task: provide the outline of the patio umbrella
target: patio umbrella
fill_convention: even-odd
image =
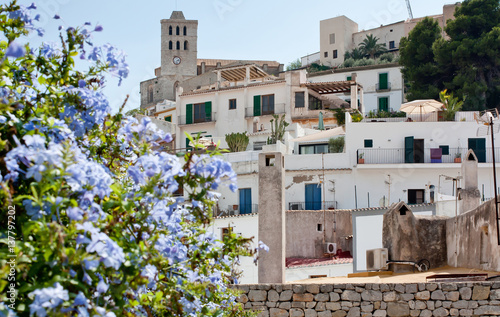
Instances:
[[[400,110],[409,114],[420,114],[420,121],[422,121],[422,114],[426,114],[439,111],[443,108],[443,103],[437,101],[432,99],[426,100],[416,100],[402,104]]]
[[[319,116],[318,127],[319,130],[325,130],[323,117],[323,113],[321,112],[319,112]]]

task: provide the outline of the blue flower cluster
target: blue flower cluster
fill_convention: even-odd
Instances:
[[[222,182],[229,182],[229,187],[231,191],[235,192],[237,189],[236,181],[237,177],[235,172],[233,170],[230,163],[219,158],[213,158],[205,154],[203,155],[193,157],[193,162],[190,166],[190,172],[196,175],[202,176],[208,180],[205,184],[201,184],[206,186],[210,186],[211,189],[216,190]]]
[[[119,85],[121,85],[122,80],[128,76],[129,72],[129,68],[127,63],[125,59],[126,55],[122,50],[116,48],[110,44],[106,44],[100,47],[94,47],[88,55],[88,60],[99,61],[110,67],[110,73],[114,76],[119,78]],[[100,29],[97,26],[96,30]]]
[[[29,31],[36,31],[41,38],[44,35],[45,31],[41,28],[35,26],[33,21],[39,21],[40,15],[38,14],[33,17],[32,18],[31,11],[37,9],[36,4],[34,3],[27,7],[23,5],[20,5],[18,10],[9,12],[9,19],[18,19],[24,23],[24,28]]]

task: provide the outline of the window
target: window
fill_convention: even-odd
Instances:
[[[324,57],[327,58],[328,56],[328,52],[324,52]]]
[[[295,108],[301,108],[305,107],[305,93],[303,92],[295,92]]]
[[[176,49],[179,50],[180,50],[180,43],[178,40],[176,43]]]
[[[383,111],[388,112],[389,108],[389,97],[379,97],[378,100],[378,110],[379,112]]]
[[[449,146],[447,145],[441,145],[438,147],[442,149],[442,155],[449,155]]]
[[[425,202],[425,190],[421,189],[409,189],[408,192],[408,204],[421,204]]]
[[[172,122],[172,115],[168,115],[170,116],[166,116],[165,119],[164,117],[165,121],[170,122]]]
[[[239,210],[240,214],[248,214],[252,213],[252,205],[251,192],[251,188],[241,188],[243,189],[239,189]]]
[[[237,103],[237,99],[229,99],[229,110],[233,110],[236,109]]]
[[[335,60],[338,56],[338,51],[337,50],[333,50],[333,57]]]
[[[394,49],[395,47],[395,42],[394,41],[390,41],[389,44],[389,49]]]
[[[183,28],[183,35],[186,36],[187,34],[187,28],[185,25]]]
[[[265,141],[261,141],[259,142],[254,142],[253,145],[253,149],[254,151],[258,151],[262,150],[263,146],[267,144],[267,142]]]
[[[329,35],[330,44],[335,44],[335,34],[333,33]]]
[[[169,35],[172,35],[173,31],[172,26],[169,26]]]
[[[274,94],[270,94],[272,95],[266,95],[262,96],[262,113],[263,115],[270,114],[274,114]]]
[[[486,162],[486,143],[484,138],[468,138],[468,149],[472,149],[477,157],[478,163],[482,163]]]
[[[313,144],[309,145],[300,145],[299,148],[299,154],[314,154],[329,153],[328,148],[328,144]]]
[[[205,103],[201,103],[197,104],[194,104],[194,123],[205,122],[206,120]]]
[[[321,110],[322,108],[322,101],[315,97],[311,95],[309,95],[309,110]]]
[[[171,41],[169,41],[169,50],[172,50],[173,48],[173,42]]]
[[[365,139],[364,142],[364,147],[367,148],[372,148],[373,146],[373,140],[371,139]]]
[[[321,204],[322,206],[321,199],[321,184],[306,184],[305,187],[305,210],[321,210]]]
[[[347,76],[346,79],[347,81],[351,81],[352,80],[352,76]]]
[[[232,227],[228,227],[226,228],[222,228],[221,231],[221,241],[223,241],[227,238],[225,237],[229,237],[232,232]]]
[[[153,101],[153,85],[149,85],[148,88],[148,103],[152,103]]]
[[[388,73],[379,73],[379,77],[378,90],[384,90],[389,89],[388,77]]]
[[[180,29],[178,25],[176,28],[176,35],[180,35]]]
[[[184,50],[188,50],[188,41],[184,41]]]

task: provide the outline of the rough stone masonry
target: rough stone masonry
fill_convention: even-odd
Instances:
[[[237,285],[233,287],[242,291],[238,299],[245,309],[259,311],[259,317],[350,317],[358,316],[372,317],[389,317],[418,316],[426,317],[437,316],[500,316],[500,282],[464,282],[460,283],[432,283],[380,284],[376,283],[356,284],[265,284]]]

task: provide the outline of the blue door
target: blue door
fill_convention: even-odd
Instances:
[[[308,184],[306,185],[305,186],[305,210],[321,210],[321,184]]]
[[[247,188],[243,189],[239,189],[239,208],[240,214],[248,214],[252,212],[252,211],[251,188]]]

